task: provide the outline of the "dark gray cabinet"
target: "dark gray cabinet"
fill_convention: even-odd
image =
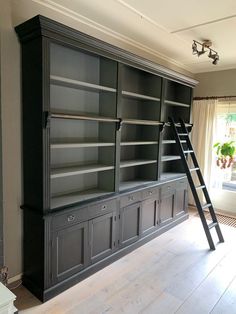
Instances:
[[[159,198],[150,198],[152,199],[148,199],[142,202],[141,215],[141,235],[144,236],[155,231],[158,225],[159,221]]]
[[[119,241],[120,247],[123,247],[131,244],[138,240],[140,236],[141,230],[141,202],[139,202],[120,209],[120,239]]]
[[[111,213],[104,215],[89,221],[89,239],[90,245],[89,249],[91,253],[89,254],[91,263],[94,263],[112,254],[117,247],[116,231],[117,219],[116,213]]]
[[[187,181],[185,180],[181,180],[176,183],[175,199],[175,203],[174,212],[175,217],[178,217],[185,214],[186,213],[187,205],[187,199],[188,189]]]
[[[164,225],[170,223],[171,221],[174,217],[175,197],[175,185],[172,183],[168,184],[165,184],[161,189],[160,209],[160,224]]]
[[[24,267],[23,284],[39,298],[43,301],[47,300],[161,233],[187,218],[187,195],[186,180],[180,158],[177,154],[175,142],[168,123],[168,117],[173,117],[175,122],[182,118],[189,123],[193,88],[197,81],[101,41],[42,16],[36,16],[15,28],[21,42],[22,69],[23,131],[24,205]]]
[[[64,229],[59,230],[54,232],[52,236],[52,279],[54,283],[56,283],[66,279],[77,273],[83,269],[88,265],[88,222],[84,222]]]

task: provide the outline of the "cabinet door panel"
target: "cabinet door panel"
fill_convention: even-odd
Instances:
[[[160,211],[160,223],[162,224],[166,224],[170,222],[173,218],[174,212],[174,194],[168,194],[164,196],[163,196],[161,200]]]
[[[175,201],[175,216],[177,217],[185,213],[187,209],[187,189],[178,189],[176,190]]]
[[[88,223],[82,223],[72,227],[57,231],[53,235],[53,244],[52,261],[53,281],[56,282],[61,281],[67,278],[83,269],[88,263],[87,255],[88,237]]]
[[[141,203],[135,203],[135,204],[125,207],[121,209],[120,220],[120,246],[125,246],[130,244],[138,240],[140,233],[140,219]]]
[[[157,220],[158,200],[154,199],[150,199],[143,202],[142,203],[142,207],[141,224],[141,228],[142,236],[144,236],[156,230],[158,221]]]
[[[116,247],[115,230],[115,214],[113,213],[109,213],[111,214],[104,215],[95,219],[91,220],[89,223],[90,250],[90,254],[91,262],[93,263],[103,258],[104,258],[112,253]]]

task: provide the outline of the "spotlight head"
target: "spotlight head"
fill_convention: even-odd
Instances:
[[[217,65],[219,61],[219,56],[220,55],[216,54],[212,63],[213,65]]]
[[[204,46],[202,46],[202,50],[197,52],[198,57],[205,53],[207,51],[204,50]]]
[[[213,58],[214,60],[214,54],[212,54],[212,50],[210,49],[208,56],[209,58]]]
[[[192,48],[192,53],[193,55],[198,54],[197,45],[195,41],[193,41]]]

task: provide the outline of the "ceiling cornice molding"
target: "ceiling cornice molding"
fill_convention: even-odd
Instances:
[[[61,5],[57,3],[52,0],[30,0],[33,2],[39,4],[43,6],[59,13],[76,21],[92,28],[126,44],[126,45],[131,46],[157,58],[173,65],[181,70],[182,69],[189,72],[191,74],[192,72],[190,68],[182,63],[178,62],[173,59],[168,57],[145,45],[129,37],[115,31],[80,14]]]

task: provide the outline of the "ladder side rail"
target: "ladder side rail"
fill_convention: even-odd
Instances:
[[[190,154],[193,161],[194,167],[195,167],[199,168],[197,172],[198,177],[200,184],[205,186],[205,188],[203,188],[203,192],[207,203],[212,205],[209,208],[209,210],[213,223],[217,223],[216,224],[215,228],[220,242],[224,242],[224,240],[218,221],[215,211],[206,186],[205,181],[202,175],[193,147],[189,137],[188,135],[187,139],[187,143],[188,149],[192,150],[194,152]],[[180,120],[181,128],[183,132],[189,134],[184,122],[181,118]],[[197,193],[197,192],[194,183],[192,179],[193,185],[193,187],[196,193]],[[197,207],[198,208],[195,196],[194,195],[192,188],[191,188]],[[204,215],[204,219],[202,220],[203,224],[205,220],[206,220]],[[175,133],[177,133],[177,129],[175,127]],[[199,199],[198,194],[197,195],[197,200],[199,200]],[[199,201],[200,205],[201,206],[202,206],[200,202],[201,201]],[[202,210],[203,216],[204,214]],[[208,230],[209,232],[209,227]],[[191,183],[190,186],[191,187]]]
[[[202,189],[207,204],[212,204],[212,202],[208,192],[207,188]],[[209,211],[211,215],[213,222],[218,222],[217,219],[213,206],[212,205],[209,207]],[[205,181],[202,174],[200,170],[197,172],[199,181],[201,185],[205,185],[205,187],[206,187]],[[190,154],[194,164],[194,166],[199,168],[200,169],[195,153],[191,153],[193,154]],[[183,131],[188,133],[188,132],[183,120],[180,120],[180,121]],[[188,136],[188,141],[191,147],[191,150],[195,151],[194,150],[193,148],[190,140]]]
[[[172,118],[169,118],[172,126],[173,128],[175,140],[178,147],[183,164],[189,183],[192,192],[196,205],[205,233],[210,247],[213,250],[215,250],[215,246],[211,236],[207,222],[204,213],[202,209],[202,206],[197,193],[191,173],[189,169],[189,167],[184,152],[177,129],[174,122]],[[197,174],[199,171],[201,170],[197,170]],[[188,135],[188,132],[184,132],[187,133]]]

